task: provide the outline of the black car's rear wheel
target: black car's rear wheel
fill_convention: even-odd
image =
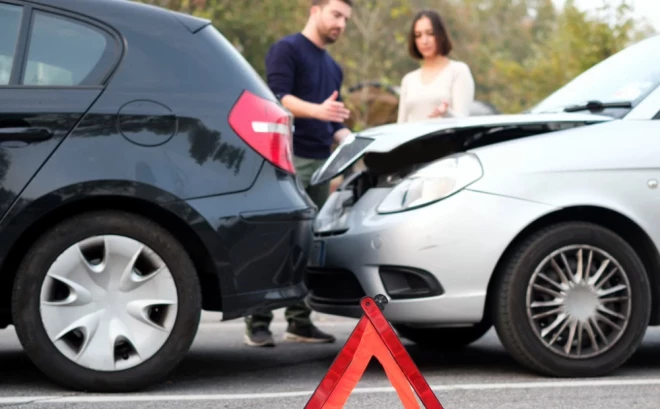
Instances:
[[[124,212],[101,211],[73,217],[60,223],[41,236],[28,252],[18,270],[13,291],[13,318],[18,336],[26,352],[38,368],[54,380],[70,388],[89,391],[110,392],[138,390],[158,381],[171,372],[187,352],[195,337],[201,313],[200,288],[194,266],[181,244],[160,226],[144,218]]]
[[[635,351],[643,339],[650,317],[651,298],[649,281],[643,264],[633,249],[621,238],[611,231],[596,225],[584,223],[563,223],[539,231],[521,244],[508,261],[496,292],[495,312],[495,326],[505,348],[522,364],[536,371],[550,376],[585,377],[605,375],[624,364]]]

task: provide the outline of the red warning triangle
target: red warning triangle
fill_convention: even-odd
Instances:
[[[361,319],[305,407],[305,409],[342,409],[373,357],[377,358],[406,409],[420,409],[412,388],[427,409],[444,409],[381,311],[387,301],[385,296],[379,295],[373,298],[369,297],[363,298],[360,303],[365,315]]]

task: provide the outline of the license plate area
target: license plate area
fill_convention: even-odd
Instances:
[[[321,240],[314,240],[311,252],[309,263],[310,267],[323,267],[325,264],[326,251],[325,250],[325,241]]]

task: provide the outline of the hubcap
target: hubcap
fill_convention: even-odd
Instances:
[[[122,236],[107,235],[93,237],[73,245],[58,257],[47,273],[40,293],[40,309],[42,322],[49,338],[62,354],[79,365],[91,369],[101,371],[116,371],[136,366],[152,357],[166,342],[176,321],[178,297],[173,277],[162,259],[153,251],[138,241]]]
[[[631,309],[631,300],[630,287],[626,272],[612,256],[601,250],[591,246],[576,245],[562,248],[554,252],[544,259],[536,269],[530,280],[527,290],[526,308],[528,318],[537,336],[547,348],[564,357],[583,359],[599,355],[610,349],[620,338],[628,325]]]

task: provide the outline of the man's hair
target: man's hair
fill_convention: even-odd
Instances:
[[[312,0],[312,6],[323,6],[330,2],[330,0]],[[339,0],[351,7],[353,6],[353,1],[351,0]]]
[[[415,59],[423,59],[422,55],[417,48],[415,40],[415,25],[417,21],[426,16],[431,22],[433,29],[436,44],[437,52],[444,56],[448,55],[452,50],[453,46],[449,33],[441,16],[435,10],[421,10],[415,17],[412,22],[409,34],[409,44],[408,42],[409,54]]]

